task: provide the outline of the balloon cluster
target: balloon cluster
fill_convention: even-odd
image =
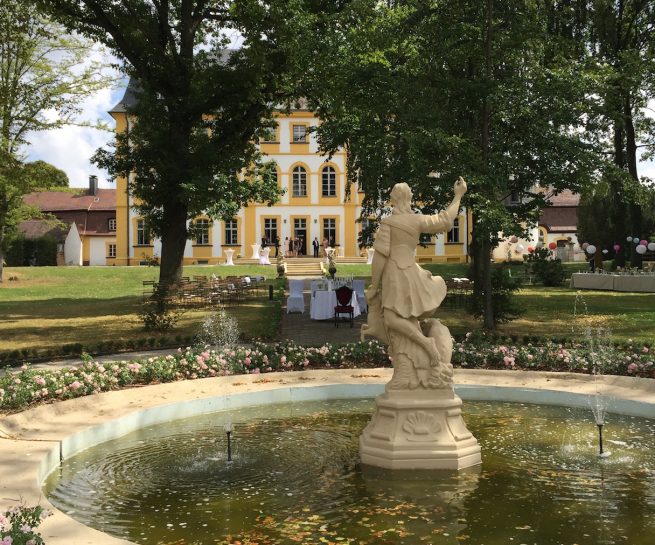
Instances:
[[[639,239],[639,237],[632,237],[630,236],[626,238],[626,242],[631,242],[636,245],[635,250],[638,254],[642,255],[649,251],[655,251],[655,242],[650,242],[645,239]]]

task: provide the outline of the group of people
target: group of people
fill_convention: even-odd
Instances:
[[[282,247],[284,257],[296,257],[308,255],[304,237],[297,237],[296,239],[285,237]],[[327,256],[327,248],[334,245],[334,240],[330,241],[326,238],[324,238],[322,244],[316,236],[312,242],[313,256],[315,258]],[[263,243],[261,247],[265,247]]]

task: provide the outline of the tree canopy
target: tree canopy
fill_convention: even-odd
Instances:
[[[55,188],[65,188],[69,187],[69,180],[68,176],[64,171],[45,161],[41,160],[37,160],[29,163],[25,163],[24,168],[25,175],[33,186],[44,189]]]
[[[286,0],[245,0],[208,2],[204,0],[122,0],[41,0],[47,10],[65,25],[108,46],[124,63],[124,70],[138,83],[136,104],[127,111],[134,121],[128,133],[117,136],[113,149],[100,151],[96,156],[97,164],[117,175],[130,176],[130,191],[140,202],[139,209],[162,242],[160,283],[171,282],[180,277],[184,247],[191,232],[187,223],[203,211],[215,216],[231,217],[239,208],[252,201],[273,202],[279,194],[273,168],[263,162],[255,142],[269,124],[275,106],[283,105],[297,94],[297,53],[324,14],[339,8],[339,2]],[[226,49],[230,32],[240,36],[241,48],[232,50]]]
[[[42,185],[44,180],[39,176],[49,167],[39,164],[24,168],[23,155],[31,133],[56,128],[76,121],[82,100],[97,89],[108,86],[108,79],[102,75],[101,66],[88,58],[92,46],[87,40],[66,34],[61,26],[55,24],[36,11],[34,3],[27,0],[4,0],[0,5],[0,161],[2,168],[0,175],[0,281],[2,281],[2,266],[4,251],[9,240],[13,236],[18,221],[27,213],[22,198],[25,194]],[[57,183],[69,185],[60,171],[50,171]]]
[[[486,327],[494,328],[490,259],[492,250],[501,235],[521,234],[529,224],[536,222],[546,200],[537,186],[578,191],[597,175],[599,160],[592,141],[585,137],[588,91],[593,82],[575,54],[576,36],[564,29],[555,3],[527,3],[521,0],[441,1],[410,0],[383,4],[372,0],[357,3],[332,37],[331,49],[309,83],[307,93],[312,98],[323,121],[317,132],[324,149],[349,148],[349,177],[366,191],[365,215],[380,211],[394,182],[407,180],[425,212],[440,208],[448,199],[453,180],[461,174],[470,184],[464,203],[473,213],[472,251],[476,297],[482,301]],[[438,172],[438,178],[428,177],[429,172]],[[508,205],[513,194],[518,204]]]

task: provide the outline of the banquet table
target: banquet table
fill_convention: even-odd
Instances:
[[[336,293],[334,290],[317,290],[312,293],[310,304],[310,318],[314,320],[325,320],[334,318],[334,309],[337,304]],[[353,307],[353,316],[356,317],[361,314],[356,292],[353,292],[351,303]]]
[[[571,278],[571,287],[579,289],[605,290],[627,292],[655,292],[655,275],[622,275],[602,274],[574,273]]]

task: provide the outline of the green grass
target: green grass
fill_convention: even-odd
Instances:
[[[498,332],[507,335],[582,338],[586,327],[601,327],[610,331],[614,341],[624,342],[630,339],[655,343],[655,294],[588,291],[580,292],[566,288],[548,288],[540,286],[522,288],[516,295],[518,306],[526,311],[520,318],[511,322],[499,325]],[[481,323],[461,309],[451,309],[444,307],[437,310],[437,316],[447,324],[453,334],[461,334],[480,329]]]
[[[142,300],[142,280],[157,280],[158,268],[136,267],[34,267],[34,268],[5,268],[5,282],[0,285],[0,352],[19,349],[51,349],[72,343],[92,344],[101,341],[126,341],[152,336],[145,332],[137,316]],[[585,326],[600,326],[610,329],[615,340],[622,341],[629,339],[655,342],[655,294],[637,294],[613,292],[582,292],[575,318],[576,291],[566,288],[549,288],[530,286],[517,293],[517,302],[526,312],[520,319],[498,326],[502,334],[522,336],[577,337]],[[267,295],[261,294],[258,298],[249,300],[232,310],[246,338],[275,338],[280,317],[279,307],[268,302]],[[275,278],[275,267],[254,266],[192,266],[184,268],[184,275],[262,275],[270,279]],[[479,329],[482,323],[461,310],[443,307],[438,310],[438,315],[455,335]],[[171,336],[195,335],[208,311],[194,310],[185,312]],[[466,276],[467,264],[429,264],[424,266],[433,273],[448,277]],[[338,273],[370,279],[370,266],[362,264],[338,266]],[[567,272],[579,271],[585,264],[566,264]],[[8,281],[9,276],[16,276],[18,281]]]
[[[0,351],[29,348],[34,349],[53,349],[71,343],[94,344],[104,340],[125,341],[152,336],[143,330],[142,324],[137,315],[143,299],[143,280],[157,280],[159,272],[157,268],[127,267],[25,267],[27,268],[5,268],[4,282],[0,286]],[[277,333],[279,319],[277,307],[269,302],[267,294],[260,292],[259,297],[250,299],[230,310],[238,321],[244,338],[269,338]],[[256,266],[215,267],[192,266],[184,268],[184,275],[262,275],[271,280],[275,275],[274,267]],[[185,312],[171,335],[188,336],[196,334],[208,311],[202,310],[190,310]],[[9,277],[16,277],[17,281],[9,281]]]

